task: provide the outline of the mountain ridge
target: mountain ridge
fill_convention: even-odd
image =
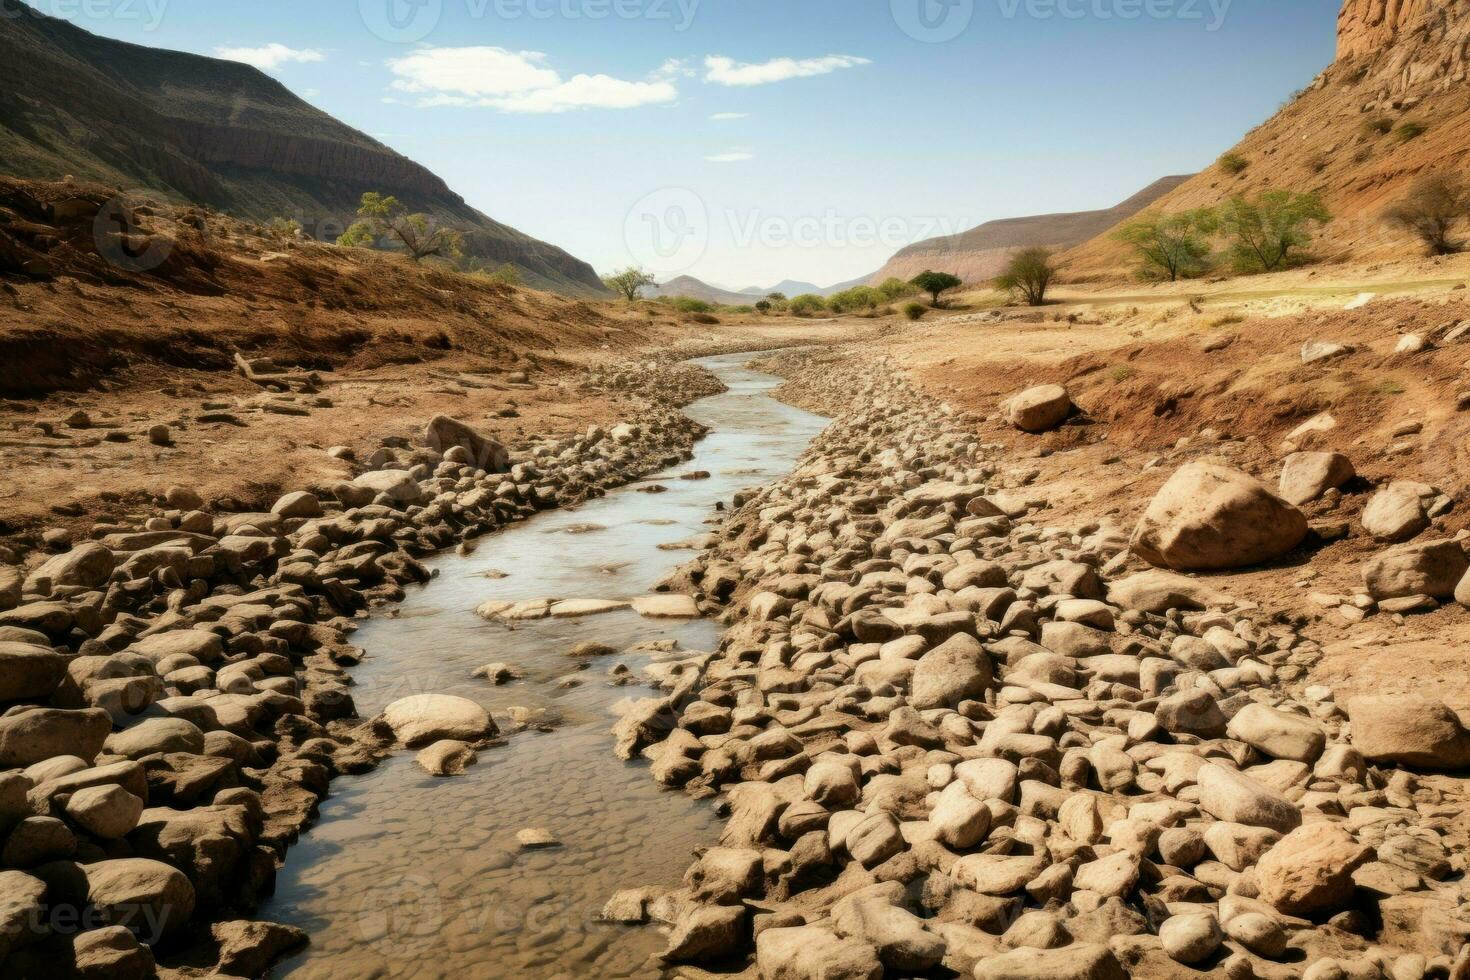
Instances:
[[[1188,179],[1184,176],[1170,176],[1158,180],[1111,208],[1081,212],[1064,212],[1001,219],[985,223],[960,234],[924,240],[902,249],[881,269],[866,281],[876,284],[891,276],[907,281],[929,269],[953,273],[968,282],[981,282],[997,275],[1015,249],[1034,246],[1061,248],[1081,243],[1145,209]]]
[[[104,38],[14,0],[0,0],[0,167],[18,178],[53,179],[67,174],[174,201],[202,204],[247,220],[263,221],[278,214],[298,219],[309,232],[327,240],[351,222],[359,196],[370,189],[396,195],[410,207],[465,232],[467,253],[488,265],[514,264],[528,284],[578,295],[607,294],[591,266],[558,248],[493,220],[469,205],[433,172],[299,98],[278,81],[249,65]]]

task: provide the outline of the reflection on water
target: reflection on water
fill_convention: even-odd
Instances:
[[[307,929],[313,944],[280,971],[293,978],[623,977],[657,975],[662,938],[655,930],[604,925],[595,916],[619,887],[677,884],[696,846],[712,842],[720,829],[709,805],[659,789],[640,763],[622,764],[612,753],[609,706],[627,696],[647,696],[637,687],[611,687],[606,671],[617,662],[638,670],[649,658],[635,652],[585,663],[566,655],[578,644],[592,640],[622,650],[650,641],[675,639],[684,650],[711,650],[719,635],[713,622],[662,623],[622,611],[580,620],[544,620],[508,626],[481,621],[472,610],[484,600],[554,598],[625,599],[641,595],[689,553],[659,548],[708,531],[714,506],[741,488],[772,481],[786,472],[825,421],[767,397],[779,380],[741,367],[752,354],[702,359],[731,389],[685,410],[713,430],[690,461],[656,477],[669,491],[653,496],[628,487],[573,510],[550,512],[483,540],[473,556],[438,558],[439,578],[408,597],[399,616],[372,620],[355,636],[369,656],[354,672],[356,703],[365,718],[409,693],[436,692],[469,697],[500,715],[514,705],[544,710],[560,723],[553,732],[519,735],[505,748],[491,749],[462,777],[434,780],[402,752],[368,775],[338,779],[317,824],[290,853],[274,898],[259,914]],[[501,688],[471,677],[473,669],[498,661],[522,670],[524,678]],[[525,827],[546,827],[563,843],[559,849],[520,851],[514,834]],[[679,474],[708,470],[708,480],[679,480]]]

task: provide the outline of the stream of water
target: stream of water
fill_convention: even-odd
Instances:
[[[780,379],[744,368],[752,354],[701,359],[731,389],[685,410],[712,430],[688,463],[578,508],[548,512],[482,540],[472,556],[445,555],[435,561],[439,576],[410,595],[394,615],[367,622],[354,639],[368,654],[354,673],[356,703],[364,718],[409,693],[437,692],[472,698],[501,717],[512,705],[546,712],[555,730],[516,735],[505,748],[490,749],[462,777],[432,778],[404,751],[367,775],[337,779],[318,823],[291,852],[262,918],[296,925],[311,933],[311,946],[278,971],[294,980],[381,978],[569,978],[658,976],[663,937],[653,928],[627,928],[597,921],[603,904],[620,887],[678,884],[696,846],[713,842],[721,829],[710,804],[658,788],[643,763],[622,763],[612,753],[610,705],[626,697],[648,696],[639,686],[613,687],[606,672],[616,662],[638,671],[651,657],[631,652],[582,664],[567,654],[574,645],[592,640],[622,650],[651,641],[676,640],[682,650],[713,650],[719,630],[711,621],[655,621],[626,610],[577,620],[543,620],[509,626],[480,620],[473,609],[487,599],[625,599],[641,596],[692,552],[662,548],[711,530],[715,505],[745,487],[769,483],[786,473],[826,421],[768,397]],[[524,678],[499,688],[472,676],[473,669],[497,661],[523,670]],[[529,827],[548,829],[562,844],[546,850],[520,850],[515,833]],[[680,474],[710,472],[710,479],[682,480]],[[653,482],[668,488],[664,493],[639,492]]]

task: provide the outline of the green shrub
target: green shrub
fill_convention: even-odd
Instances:
[[[813,294],[802,294],[789,301],[788,308],[793,315],[800,317],[808,317],[820,312],[824,312],[827,308],[827,302],[820,296]]]
[[[1250,163],[1246,158],[1234,152],[1223,154],[1218,160],[1219,166],[1228,174],[1234,176],[1241,174],[1249,167]]]
[[[885,300],[884,294],[880,290],[866,286],[857,286],[834,295],[827,300],[828,305],[834,312],[843,313],[874,310]]]
[[[918,321],[926,314],[927,309],[923,304],[916,302],[911,302],[904,307],[903,311],[908,320],[913,321]]]
[[[684,313],[711,313],[714,309],[713,304],[696,298],[685,296],[673,297],[672,304],[677,311]]]
[[[886,300],[890,301],[915,295],[919,290],[913,285],[895,277],[890,277],[876,287]]]
[[[519,269],[512,264],[506,263],[493,272],[484,272],[485,278],[495,283],[513,287],[521,284],[522,278]]]

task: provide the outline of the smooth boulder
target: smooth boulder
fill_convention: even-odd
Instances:
[[[1372,557],[1363,566],[1362,575],[1365,586],[1372,597],[1379,600],[1423,595],[1442,600],[1453,598],[1460,583],[1470,570],[1470,561],[1459,543],[1447,540],[1396,546]]]
[[[920,710],[955,707],[963,700],[982,700],[993,679],[993,668],[988,654],[974,637],[963,633],[951,637],[919,659],[912,676],[910,704]]]
[[[1256,565],[1280,557],[1300,545],[1309,531],[1304,514],[1244,472],[1214,463],[1196,462],[1180,468],[1156,495],[1137,526],[1130,543],[1133,552],[1154,566],[1183,570],[1225,570]]]
[[[1073,403],[1066,388],[1059,385],[1046,385],[1031,388],[1012,398],[1007,405],[1007,414],[1012,425],[1026,432],[1036,434],[1047,432],[1060,426],[1070,415],[1073,409]]]
[[[1351,698],[1346,707],[1351,725],[1353,746],[1370,762],[1410,766],[1434,771],[1457,771],[1470,768],[1470,735],[1455,712],[1439,701],[1414,695],[1373,695]]]
[[[1356,476],[1356,471],[1351,461],[1345,455],[1335,452],[1298,452],[1290,455],[1284,460],[1279,482],[1279,494],[1287,502],[1298,506],[1317,500],[1328,490],[1342,487]]]
[[[112,728],[112,719],[106,711],[99,708],[72,710],[45,708],[31,708],[0,716],[0,768],[26,767],[60,755],[74,755],[91,762],[100,753]]]
[[[1356,891],[1352,873],[1374,856],[1373,849],[1358,842],[1343,826],[1325,821],[1302,826],[1286,835],[1267,852],[1256,866],[1256,875],[1261,899],[1286,915],[1307,916],[1337,910],[1346,906]]]
[[[409,748],[419,748],[443,740],[471,742],[496,734],[497,728],[486,710],[474,702],[464,698],[435,694],[420,694],[401,699],[389,705],[384,711],[383,719],[400,742]]]

